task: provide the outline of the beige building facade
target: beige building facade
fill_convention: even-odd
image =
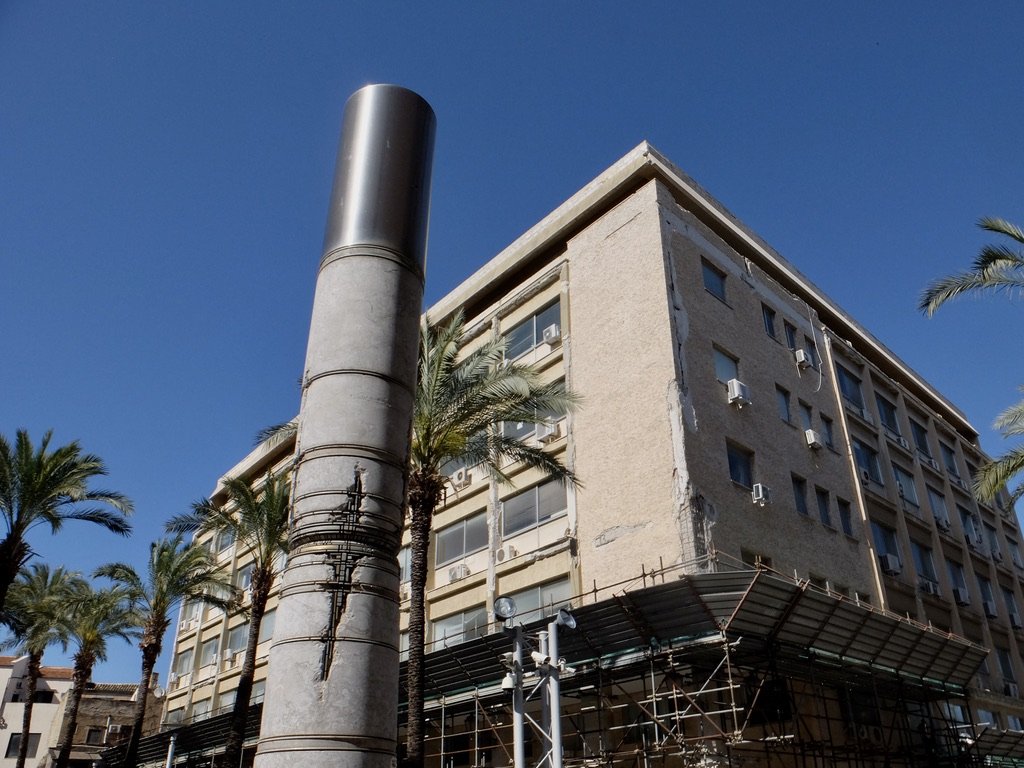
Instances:
[[[63,704],[72,686],[72,669],[65,667],[43,666],[33,705],[26,765],[35,765],[49,748],[56,745],[59,734],[53,734],[54,725],[62,722]],[[0,656],[0,689],[3,693],[0,715],[0,747],[4,750],[0,756],[0,768],[12,768],[16,765],[21,736],[28,682],[28,657]]]
[[[563,605],[583,606],[679,576],[703,577],[739,568],[760,569],[868,614],[901,617],[925,633],[960,636],[991,651],[967,687],[969,695],[944,710],[954,724],[987,723],[997,729],[1021,729],[1023,563],[1019,523],[1012,507],[979,504],[969,491],[972,475],[984,460],[975,431],[958,409],[646,142],[633,150],[485,265],[427,312],[431,322],[442,322],[461,309],[468,319],[467,348],[493,333],[506,337],[509,358],[535,365],[548,380],[562,379],[585,400],[580,410],[558,419],[539,413],[535,422],[504,425],[508,432],[537,441],[564,460],[582,479],[582,488],[567,488],[511,465],[512,484],[498,484],[478,467],[452,466],[449,493],[436,518],[427,595],[430,651],[446,648],[497,631],[491,612],[496,596],[513,595],[526,622]],[[180,618],[164,716],[168,725],[195,721],[230,706],[245,638],[244,617],[188,605]],[[262,446],[226,474],[254,478],[290,468],[291,445]],[[246,586],[245,558],[229,541],[207,541],[242,587]],[[274,618],[272,597],[262,649],[268,648]],[[257,668],[257,699],[266,669]]]

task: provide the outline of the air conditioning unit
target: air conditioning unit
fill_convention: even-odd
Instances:
[[[954,586],[952,591],[955,603],[959,606],[968,606],[970,603],[969,591],[964,587],[958,586]]]
[[[804,369],[813,365],[813,360],[810,354],[805,349],[798,349],[794,350],[794,359],[799,368]]]
[[[192,618],[190,619],[186,619],[181,621],[180,626],[181,631],[189,631],[195,628],[197,621],[196,619]]]
[[[954,483],[963,490],[967,490],[967,485],[963,478],[958,475],[954,475],[950,477],[953,483]]]
[[[821,434],[812,429],[807,429],[805,432],[805,439],[808,446],[813,449],[819,449],[823,447],[823,440]]]
[[[951,529],[951,524],[948,518],[944,517],[936,517],[935,520],[937,528],[942,531],[949,532]]]
[[[541,443],[547,443],[559,438],[559,427],[557,422],[546,422],[539,422],[536,427],[535,434],[536,439]]]
[[[232,661],[235,653],[234,649],[228,648],[222,652],[222,661],[228,662]]]
[[[1020,698],[1020,693],[1019,686],[1014,682],[1005,682],[1004,685],[1003,691],[1005,695],[1015,698]]]
[[[169,685],[172,685],[178,681],[179,675],[174,672],[169,673],[168,681]]]
[[[940,468],[937,461],[933,457],[929,456],[922,456],[923,461],[932,469],[938,472]]]
[[[108,733],[112,735],[121,733],[122,728],[122,724],[113,724],[113,723],[108,726]]]
[[[452,484],[455,489],[461,489],[469,486],[472,482],[472,471],[467,467],[462,467],[455,471],[451,476],[451,480]]]
[[[988,600],[983,601],[983,610],[986,616],[986,617],[993,618],[997,617],[998,614],[997,607],[994,601]]]
[[[738,379],[731,379],[727,382],[728,402],[731,404],[736,404],[740,409],[744,405],[751,403],[748,386]]]
[[[940,588],[938,584],[928,579],[921,579],[919,582],[919,587],[922,593],[934,596],[940,596]]]
[[[898,556],[889,553],[879,555],[880,566],[882,571],[887,575],[894,576],[898,575],[902,572],[902,567]]]
[[[470,574],[470,570],[466,564],[462,563],[449,568],[448,573],[449,584],[469,576]]]
[[[895,438],[896,442],[905,450],[910,451],[910,446],[909,441],[904,437],[898,434]]]
[[[561,337],[559,324],[552,324],[543,329],[542,337],[545,344],[555,344],[559,342]]]
[[[1003,561],[1004,557],[1003,553],[997,548],[993,548],[991,551],[992,557],[995,562],[1000,563]]]
[[[752,488],[751,496],[752,498],[752,502],[763,506],[770,503],[770,490],[767,485],[760,483],[755,483]]]
[[[901,498],[905,498],[905,489],[903,483],[899,481],[896,482],[898,496]]]
[[[495,558],[498,563],[501,563],[516,557],[518,553],[516,549],[511,545],[504,545],[498,549],[495,555]]]
[[[400,603],[410,599],[411,593],[411,585],[408,582],[400,584],[399,589],[399,597]]]
[[[870,484],[872,481],[871,472],[867,469],[863,469],[863,467],[860,471],[860,477],[861,481],[865,484]]]
[[[856,408],[857,414],[865,423],[870,424],[874,424],[869,411],[865,406],[861,406]]]

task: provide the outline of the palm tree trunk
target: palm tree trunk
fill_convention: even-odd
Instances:
[[[124,768],[134,768],[136,763],[140,739],[145,719],[153,669],[162,649],[162,643],[161,639],[165,628],[147,627],[144,638],[140,643],[142,650],[141,677],[137,691],[137,698],[133,720],[133,725],[123,762]],[[158,638],[154,643],[153,636]]]
[[[260,629],[265,612],[273,577],[273,570],[254,569],[251,583],[252,587],[251,614],[248,638],[240,674],[227,737],[224,764],[230,768],[234,768],[240,764],[253,682]]]
[[[409,646],[409,654],[407,664],[407,708],[405,768],[423,768],[425,758],[424,749],[425,740],[424,721],[425,591],[428,567],[429,539],[432,517],[443,491],[443,484],[435,477],[418,471],[412,473],[410,480],[409,502],[411,514]]]
[[[23,712],[21,739],[15,768],[24,768],[27,757],[28,745],[30,731],[32,712],[38,679],[40,675],[42,652],[30,652],[28,663],[28,684],[26,692],[26,699]]]
[[[77,726],[78,713],[82,696],[86,686],[91,676],[91,671],[96,659],[90,654],[82,657],[76,654],[73,676],[73,684],[68,705],[65,712],[63,729],[57,757],[53,768],[68,768],[69,759]]]

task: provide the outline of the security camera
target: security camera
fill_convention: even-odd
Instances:
[[[551,656],[533,650],[530,655],[534,662],[538,667],[542,666],[546,666],[550,664],[551,660]]]
[[[506,691],[510,691],[514,690],[516,686],[515,677],[512,672],[508,672],[502,680],[501,685],[501,689]]]
[[[559,658],[557,664],[560,675],[570,676],[575,675],[577,671],[576,667],[569,666],[564,658]]]

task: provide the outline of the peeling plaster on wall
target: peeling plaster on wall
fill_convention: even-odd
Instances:
[[[628,526],[614,526],[604,530],[597,535],[594,539],[594,547],[600,547],[613,542],[621,537],[630,535],[639,531],[651,528],[653,524],[652,520],[644,523]]]

